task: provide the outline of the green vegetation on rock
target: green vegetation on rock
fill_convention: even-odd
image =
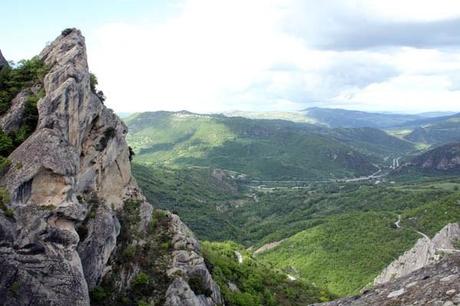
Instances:
[[[0,116],[6,113],[10,108],[12,100],[23,90],[27,90],[27,98],[21,124],[18,130],[7,135],[2,131],[0,131],[0,163],[3,163],[5,158],[18,146],[34,131],[38,121],[37,101],[45,95],[44,89],[39,89],[42,85],[43,79],[49,68],[37,56],[29,60],[23,60],[13,67],[5,66],[0,70]],[[32,86],[38,86],[37,89],[32,90]]]
[[[121,231],[117,239],[118,245],[114,255],[110,259],[109,263],[112,269],[104,278],[101,284],[91,291],[91,305],[160,305],[164,303],[165,293],[170,281],[166,274],[170,259],[169,248],[162,247],[165,243],[169,243],[171,238],[168,228],[169,216],[163,212],[157,210],[153,212],[152,219],[147,236],[140,229],[140,220],[139,209],[140,201],[127,201],[118,216],[121,224]],[[121,288],[119,283],[125,274],[132,274],[132,279]],[[143,240],[142,244],[138,243]]]
[[[37,84],[40,84],[48,70],[48,68],[37,56],[29,60],[22,60],[16,65],[12,67],[8,66],[4,66],[0,71],[0,115],[4,114],[8,110],[13,99],[22,89],[30,87]]]

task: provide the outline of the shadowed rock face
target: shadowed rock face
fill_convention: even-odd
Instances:
[[[4,57],[0,49],[0,70],[3,66],[7,66],[8,64],[7,60]]]
[[[380,306],[401,305],[436,305],[445,306],[460,305],[460,254],[456,254],[447,257],[437,263],[415,271],[406,276],[376,287],[371,290],[366,291],[360,296],[346,298],[320,305],[324,306],[338,306],[351,305],[355,306],[376,305]]]
[[[444,145],[429,151],[415,158],[412,162],[413,165],[422,169],[441,171],[458,171],[460,168],[460,143],[454,143],[450,144]]]
[[[104,106],[96,94],[91,91],[84,36],[77,29],[68,29],[38,55],[50,68],[44,80],[45,96],[38,103],[39,121],[36,131],[9,156],[11,167],[0,179],[0,185],[10,193],[11,201],[7,206],[14,211],[14,217],[7,217],[0,212],[0,305],[89,305],[89,290],[97,286],[110,269],[107,264],[117,246],[121,226],[118,217],[127,201],[135,201],[139,204],[139,229],[147,234],[147,228],[151,219],[152,207],[146,201],[131,174],[128,145],[125,140],[128,128],[112,111]],[[173,217],[170,226],[176,230],[177,241],[173,244],[180,243],[181,239],[194,245],[194,254],[189,254],[179,263],[174,259],[178,256],[171,253],[170,268],[182,265],[185,276],[171,276],[171,289],[164,293],[170,305],[212,305],[222,303],[219,290],[203,263],[197,241],[178,217]],[[203,282],[212,292],[211,297],[195,295],[192,290],[188,297],[179,293],[186,291],[189,270],[198,271]],[[120,290],[130,287],[129,280]],[[13,121],[16,125],[22,118],[17,118]],[[193,255],[197,260],[189,259]],[[21,92],[16,99],[21,99]]]
[[[375,287],[369,290],[365,290],[360,296],[346,298],[331,302],[320,304],[324,306],[360,305],[460,305],[460,250],[456,249],[456,244],[460,238],[460,227],[458,223],[453,223],[447,225],[431,239],[424,237],[418,240],[414,247],[405,253],[387,267],[374,281]]]
[[[416,243],[413,248],[406,252],[393,262],[373,281],[375,285],[381,284],[409,274],[414,271],[437,262],[441,259],[443,254],[457,252],[455,249],[454,244],[457,240],[460,240],[460,227],[458,223],[453,223],[447,225],[431,239],[427,237],[420,238]]]

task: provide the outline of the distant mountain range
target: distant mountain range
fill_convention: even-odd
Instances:
[[[460,114],[454,114],[454,115],[431,118],[414,121],[406,123],[406,127],[412,131],[403,138],[413,142],[429,144],[430,145],[441,145],[447,143],[460,141]]]
[[[385,156],[407,153],[414,150],[414,146],[409,142],[392,136],[380,130],[372,128],[348,129],[331,129],[306,123],[301,123],[282,120],[272,120],[250,119],[239,117],[228,117],[221,115],[203,115],[186,112],[153,112],[133,115],[125,119],[130,131],[128,138],[137,155],[136,160],[141,163],[152,164],[162,164],[178,166],[201,166],[221,168],[246,174],[253,178],[269,180],[304,179],[324,179],[350,177],[368,175],[377,170],[375,163],[382,163]]]
[[[153,112],[134,114],[124,120],[129,128],[128,141],[136,153],[133,168],[136,178],[146,194],[159,207],[177,212],[201,239],[213,241],[234,241],[242,245],[239,250],[265,250],[257,253],[258,263],[267,263],[293,278],[309,282],[340,296],[356,293],[373,279],[391,262],[414,244],[420,236],[417,231],[432,235],[448,223],[459,219],[460,210],[457,204],[460,181],[437,170],[435,164],[445,164],[444,159],[456,160],[449,147],[428,150],[429,145],[410,141],[404,138],[420,125],[413,123],[421,121],[424,125],[443,122],[452,116],[429,118],[419,115],[374,114],[359,112],[351,112],[356,121],[346,119],[351,116],[348,111],[328,110],[321,113],[254,113],[236,112],[224,115],[212,114],[196,114],[189,112]],[[374,121],[377,126],[392,126],[388,133],[382,129],[365,126]],[[226,244],[221,244],[231,259],[236,252]],[[433,158],[433,168],[419,169],[429,159]],[[408,178],[400,176],[401,169],[408,169]],[[399,214],[402,218],[400,230],[395,227]],[[220,287],[230,290],[227,278]],[[221,268],[228,259],[217,263]],[[398,169],[391,171],[390,165]]]
[[[416,156],[394,171],[395,175],[423,175],[456,175],[460,174],[460,143],[451,143],[436,147],[421,154]]]
[[[387,128],[404,124],[406,122],[424,118],[423,116],[419,115],[392,114],[386,113],[374,113],[340,109],[316,108],[311,108],[301,111],[307,116],[314,119],[318,123],[334,128],[340,127],[351,128],[366,127],[381,128]]]
[[[428,122],[435,118],[452,116],[456,113],[450,112],[431,112],[416,114],[407,114],[387,113],[369,112],[331,108],[321,108],[315,107],[306,109],[296,112],[253,112],[237,111],[224,113],[224,115],[233,117],[238,116],[253,119],[276,119],[315,124],[332,128],[352,128],[369,127],[383,129],[393,128],[402,126],[406,126],[410,124],[425,120]]]

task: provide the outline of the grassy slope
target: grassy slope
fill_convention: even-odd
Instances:
[[[389,212],[395,214],[404,210],[417,207],[449,193],[439,190],[425,190],[416,192],[401,190],[395,190],[391,188],[379,186],[349,186],[347,190],[338,185],[318,189],[312,192],[307,190],[293,190],[289,192],[282,190],[267,194],[259,194],[259,203],[244,206],[235,211],[230,211],[228,220],[232,220],[238,227],[244,229],[240,235],[241,242],[247,245],[257,245],[286,238],[306,228],[310,228],[322,223],[330,216],[359,212]]]
[[[321,286],[325,286],[334,293],[340,295],[354,294],[367,284],[390,262],[413,245],[420,236],[414,230],[418,230],[432,236],[448,223],[460,221],[460,195],[456,194],[432,201],[415,208],[405,210],[401,213],[403,220],[401,229],[395,229],[392,225],[396,219],[396,214],[388,212],[358,212],[336,216],[327,219],[325,223],[299,233],[284,241],[280,246],[261,255],[262,259],[280,268],[294,267],[302,277]]]

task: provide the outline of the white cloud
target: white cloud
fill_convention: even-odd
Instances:
[[[286,45],[284,34],[278,33],[274,27],[277,13],[271,6],[261,5],[262,1],[254,1],[248,6],[245,1],[233,1],[223,5],[214,1],[190,1],[185,6],[181,15],[162,25],[140,24],[109,24],[97,30],[90,41],[93,45],[89,47],[91,68],[99,75],[101,85],[106,91],[114,108],[130,111],[145,110],[147,102],[153,109],[178,109],[185,108],[197,111],[216,111],[225,107],[219,104],[224,93],[249,86],[261,71],[268,69],[279,50]]]
[[[450,90],[451,82],[448,77],[437,75],[402,75],[384,82],[372,84],[362,90],[352,93],[347,96],[343,93],[334,99],[339,103],[348,100],[347,104],[352,108],[376,111],[397,110],[401,112],[421,112],[425,110],[448,111],[459,109],[460,94],[459,90],[454,91]]]
[[[456,0],[388,0],[384,1],[380,0],[361,0],[359,1],[350,1],[353,2],[357,2],[365,7],[369,14],[380,16],[389,19],[399,21],[433,21],[452,18],[460,16],[460,2]]]
[[[431,48],[422,49],[402,47],[365,49],[349,51],[315,49],[313,40],[321,36],[322,27],[339,26],[334,16],[344,14],[340,9],[351,14],[363,14],[369,19],[408,21],[433,21],[457,16],[460,8],[456,1],[440,0],[452,9],[437,8],[435,1],[418,1],[411,12],[405,1],[361,1],[357,0],[324,2],[293,0],[262,0],[244,1],[190,0],[183,3],[181,13],[163,23],[148,22],[107,24],[87,34],[90,67],[98,75],[100,86],[108,96],[107,105],[118,111],[128,112],[152,110],[178,110],[185,109],[197,112],[215,112],[238,109],[247,110],[296,110],[320,103],[354,108],[397,111],[460,110],[457,91],[460,67],[460,57],[456,51]],[[307,19],[312,35],[302,36],[286,26],[286,20],[293,16]],[[393,7],[399,3],[398,10]]]

